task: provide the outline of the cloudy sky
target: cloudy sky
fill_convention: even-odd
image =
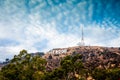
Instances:
[[[76,46],[76,45],[81,39],[81,26],[85,27],[84,28],[84,36],[85,44],[95,46],[93,45],[102,46],[106,46],[111,47],[109,46],[118,47],[120,46],[120,0],[0,0],[0,61],[2,61],[6,58],[10,58],[14,56],[12,55],[18,54],[20,50],[25,49],[29,51],[27,52],[48,51],[53,48],[65,47]]]

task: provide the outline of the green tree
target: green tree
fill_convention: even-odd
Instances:
[[[46,60],[42,58],[39,56],[31,56],[31,54],[28,54],[26,50],[21,50],[19,54],[14,56],[14,57],[10,62],[10,63],[3,67],[1,71],[4,79],[2,80],[41,80],[43,77],[45,70]]]
[[[81,60],[82,58],[83,57],[79,54],[78,54],[71,56],[67,56],[62,60],[60,64],[61,64],[61,68],[64,70],[65,74],[66,78],[65,76],[66,80],[73,79],[73,78],[76,79],[76,75],[80,76],[77,78],[83,78],[84,74],[85,74],[84,69],[84,67]]]
[[[106,70],[98,69],[94,69],[91,75],[95,80],[105,80],[107,75]]]
[[[106,69],[108,70],[102,69],[94,69],[91,75],[95,80],[119,80],[120,78],[120,69],[118,68],[114,68],[112,69]]]
[[[45,78],[43,79],[48,80],[64,80],[64,76],[65,74],[63,69],[61,68],[57,68],[51,72],[47,72],[45,75]]]
[[[107,72],[106,80],[119,80],[120,78],[120,69],[119,68],[115,68],[113,69],[109,69],[105,72]]]

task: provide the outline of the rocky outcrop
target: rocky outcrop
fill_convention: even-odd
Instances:
[[[68,55],[82,54],[81,55],[83,56],[82,60],[86,68],[88,68],[92,70],[94,68],[101,68],[105,69],[110,68],[120,67],[120,50],[119,48],[107,47],[91,46],[81,46],[83,47],[78,46],[77,47],[61,48],[54,49],[46,53],[43,57],[44,58],[48,61],[47,65],[47,69],[49,69],[49,71],[53,69],[58,67],[60,64],[61,59]]]

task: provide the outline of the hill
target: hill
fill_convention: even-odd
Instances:
[[[76,54],[81,54],[82,56],[82,61],[86,68],[92,69],[97,68],[105,69],[112,68],[120,67],[120,48],[118,47],[109,47],[93,46],[74,46],[76,47],[60,48],[53,49],[47,52],[43,57],[44,58],[47,60],[47,70],[50,71],[58,67],[60,64],[61,58],[62,60],[65,56],[69,55],[74,56]]]

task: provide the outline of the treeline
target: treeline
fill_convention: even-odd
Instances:
[[[70,56],[66,56],[65,58],[61,60],[60,65],[59,67],[50,72],[46,71],[46,69],[47,61],[39,56],[38,55],[34,56],[33,56],[25,51],[27,50],[22,50],[17,56],[16,54],[12,60],[10,60],[9,64],[8,64],[1,69],[0,74],[0,80],[88,80],[86,79],[91,78],[91,80],[120,80],[120,69],[118,68],[110,69],[104,70],[106,69],[100,69],[94,68],[93,70],[89,70],[91,69],[85,67],[82,61],[82,56],[79,54]]]

